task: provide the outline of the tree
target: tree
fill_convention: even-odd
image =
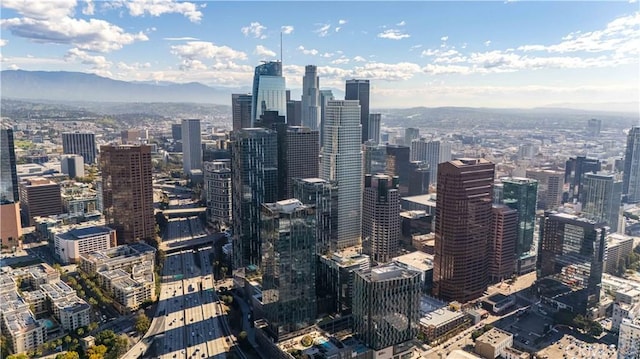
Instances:
[[[88,326],[88,331],[92,332],[93,331],[97,329],[98,327],[98,323],[96,322],[91,322]],[[89,298],[92,299],[94,298]],[[97,306],[97,301],[96,304]]]
[[[96,345],[98,346],[93,346],[87,349],[86,356],[87,354],[88,359],[103,359],[105,355],[107,352],[107,347],[104,345]]]
[[[313,340],[309,335],[305,335],[301,340],[301,344],[305,347],[308,347],[312,345],[313,344]]]
[[[603,327],[602,326],[599,322],[595,321],[590,321],[588,331],[591,336],[596,337],[600,336],[601,335],[603,331]]]
[[[13,354],[6,357],[6,359],[29,359],[29,358],[26,354],[22,353],[18,353],[20,354]]]
[[[77,335],[79,336],[83,336],[84,332],[84,328],[80,327],[82,328],[78,328],[76,331]]]
[[[78,353],[74,351],[69,351],[63,354],[59,354],[54,358],[59,359],[78,359],[80,358]]]
[[[90,298],[89,299],[89,305],[90,303],[93,307],[94,306],[98,305],[98,303],[96,299],[92,297]]]
[[[72,338],[68,335],[64,337],[64,341],[67,345],[67,350],[69,346],[69,345],[72,341]]]
[[[142,335],[142,334],[146,333],[150,326],[150,321],[146,314],[142,313],[136,317],[135,328],[138,333]]]
[[[106,358],[111,359],[116,359],[120,357],[128,351],[129,347],[129,341],[127,337],[123,335],[116,337],[114,342],[107,355]]]

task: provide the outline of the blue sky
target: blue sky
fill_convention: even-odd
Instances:
[[[343,89],[345,78],[367,78],[372,81],[372,107],[445,106],[530,107],[561,103],[584,103],[637,102],[640,95],[640,14],[637,2],[482,2],[475,2],[287,1],[283,2],[134,0],[102,1],[68,0],[2,0],[0,45],[2,69],[59,70],[90,72],[120,80],[191,82],[196,81],[215,86],[250,87],[253,68],[262,61],[280,58],[280,32],[284,42],[283,57],[287,87],[300,89],[305,64],[316,64],[319,68],[321,87]]]

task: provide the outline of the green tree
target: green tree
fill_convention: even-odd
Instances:
[[[18,353],[20,354],[13,354],[6,357],[6,359],[29,359],[29,358],[26,354],[22,353]]]
[[[135,328],[138,333],[142,335],[142,334],[146,333],[150,326],[150,319],[143,312],[136,317]]]
[[[603,327],[602,326],[599,322],[595,321],[590,321],[588,331],[591,336],[597,337],[601,335],[603,331]]]
[[[106,358],[111,359],[116,359],[126,353],[129,348],[129,341],[127,337],[123,335],[116,337],[112,347],[110,349]]]
[[[103,359],[105,355],[107,352],[107,347],[104,345],[96,345],[98,346],[93,346],[87,349],[86,356],[87,354],[88,359]]]
[[[72,340],[71,336],[68,335],[64,337],[64,341],[67,345],[67,349],[69,346],[69,345],[72,341]]]
[[[56,359],[78,359],[80,358],[78,353],[74,351],[69,351],[67,352],[62,354],[58,354],[56,357]]]
[[[78,328],[76,331],[77,335],[79,336],[83,336],[84,332],[84,328],[80,327],[82,328]]]
[[[92,297],[90,297],[88,302],[93,306],[99,305],[98,304],[98,303],[96,299]]]
[[[88,331],[91,332],[97,329],[98,327],[99,326],[97,322],[91,322],[88,326]],[[93,299],[92,297],[91,299]]]

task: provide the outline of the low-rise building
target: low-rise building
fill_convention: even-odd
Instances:
[[[493,359],[504,355],[506,348],[513,346],[513,334],[494,327],[477,338],[475,342],[475,352],[484,358],[489,359]]]
[[[420,331],[424,334],[425,338],[431,342],[438,341],[444,338],[454,335],[467,328],[470,324],[471,319],[462,312],[454,311],[449,309],[446,303],[432,297],[422,296],[420,304],[420,317],[419,325]]]
[[[392,258],[392,262],[400,267],[413,271],[419,272],[420,274],[421,287],[423,293],[430,293],[433,286],[433,255],[418,251],[417,251]]]
[[[606,246],[604,268],[604,272],[614,275],[620,271],[621,267],[625,270],[624,264],[627,257],[633,250],[633,237],[632,237],[617,233],[612,233],[607,236],[606,241]]]
[[[640,316],[636,316],[635,318],[629,318],[623,319],[620,325],[618,345],[618,359],[636,359],[640,357]]]
[[[54,236],[54,246],[56,255],[62,263],[79,263],[81,254],[107,250],[116,246],[116,231],[108,227],[101,226],[95,227],[75,228],[63,233],[59,233]]]
[[[42,290],[38,289],[39,290],[28,291],[22,292],[22,296],[25,301],[29,304],[33,311],[36,316],[42,315],[47,313],[49,309],[48,306],[47,298]]]
[[[144,301],[154,300],[155,296],[155,288],[153,278],[143,281],[133,279],[129,277],[125,277],[112,282],[114,299],[130,310],[137,310]]]
[[[105,250],[85,254],[81,254],[80,267],[89,274],[95,274],[99,271],[107,271],[121,268],[126,269],[131,268],[135,265],[147,261],[154,263],[156,250],[152,247],[142,242],[138,242],[125,245],[122,245]]]
[[[4,333],[8,334],[12,349],[14,353],[23,353],[35,349],[46,341],[46,328],[37,321],[32,312],[27,309],[12,313],[3,315],[2,328]]]
[[[51,306],[55,316],[65,330],[74,331],[79,328],[89,325],[90,321],[91,306],[86,302],[78,297],[75,296],[70,299],[66,298],[52,302]]]

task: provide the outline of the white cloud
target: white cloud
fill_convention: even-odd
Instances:
[[[300,45],[297,49],[306,55],[312,55],[314,56],[318,54],[319,52],[318,50],[314,49],[306,49],[304,46]]]
[[[0,47],[1,47],[5,46],[8,42],[8,40],[2,39],[0,39]]]
[[[37,1],[13,0],[2,0],[1,6],[4,8],[9,8],[28,18],[38,20],[57,19],[71,16],[76,6],[76,0]]]
[[[367,61],[364,57],[360,56],[355,56],[353,59],[353,61],[358,62],[365,62]]]
[[[330,52],[326,52],[320,55],[320,56],[324,58],[330,58],[334,56],[335,54]]]
[[[162,39],[168,41],[196,41],[200,40],[198,38],[190,37],[166,37]]]
[[[448,40],[448,36],[443,36],[439,39],[444,42]]]
[[[313,32],[317,34],[319,35],[317,36],[323,37],[327,36],[331,27],[331,25],[329,24],[318,24],[319,27],[314,30]]]
[[[402,32],[401,30],[393,29],[388,29],[383,32],[378,34],[377,37],[387,39],[395,40],[399,40],[410,37],[410,35]]]
[[[347,23],[349,21],[342,19],[341,18],[338,22],[339,25],[343,25]]]
[[[282,26],[281,29],[282,33],[286,35],[293,33],[294,29],[294,27],[290,25],[284,25],[286,26]]]
[[[267,37],[264,33],[267,29],[268,28],[262,25],[258,22],[251,22],[249,26],[243,27],[242,26],[241,31],[246,37],[251,36],[255,38],[264,39]]]
[[[406,24],[407,23],[403,20],[401,21],[400,22],[395,25],[397,26],[405,26]]]
[[[196,59],[183,59],[179,67],[181,71],[202,71],[207,70],[207,66],[201,61]]]
[[[125,45],[138,41],[147,41],[148,37],[142,31],[136,34],[128,33],[119,27],[103,20],[93,19],[88,20],[65,17],[57,19],[45,20],[25,17],[0,20],[0,26],[4,29],[10,31],[12,35],[26,38],[39,43],[69,44],[83,50],[102,52],[107,52],[120,49]]]
[[[484,45],[488,47],[489,46],[491,45],[491,41],[489,40],[488,40],[484,42]]]
[[[343,57],[339,58],[332,61],[331,62],[331,63],[336,65],[347,64],[350,62],[350,59]]]
[[[179,2],[171,0],[131,0],[127,1],[118,1],[114,3],[114,7],[124,6],[128,9],[131,16],[143,16],[147,14],[156,17],[164,14],[173,13],[181,14],[187,18],[192,22],[197,23],[201,21],[203,13],[198,10],[198,6],[196,4],[188,2]]]
[[[274,51],[270,50],[264,46],[261,45],[257,45],[254,51],[254,55],[255,54],[262,57],[275,57],[276,55],[276,53]]]
[[[187,59],[191,60],[196,59],[213,59],[217,61],[244,60],[248,59],[246,53],[235,50],[227,46],[218,46],[210,42],[200,41],[190,41],[185,44],[171,46],[171,53],[178,56],[183,59]]]
[[[90,66],[92,71],[100,75],[107,76],[111,75],[110,69],[113,63],[109,61],[103,56],[99,56],[89,55],[88,53],[77,48],[71,48],[65,56],[65,61],[72,62],[80,62],[81,64]]]
[[[341,29],[341,27],[339,26],[337,28],[336,26],[334,30],[336,31],[334,32],[339,32]]]
[[[116,65],[117,69],[124,71],[130,71],[128,72],[143,70],[143,69],[147,69],[151,67],[151,63],[147,62],[143,63],[136,62],[131,64],[129,64],[122,62],[118,62]]]
[[[417,74],[421,72],[420,66],[416,64],[407,62],[401,62],[396,64],[376,63],[368,63],[362,66],[355,67],[353,71],[354,77],[366,78],[374,80],[393,81],[398,81],[409,80]]]
[[[82,9],[82,13],[85,15],[93,15],[95,10],[95,5],[93,2],[93,0],[85,0],[86,6]]]

